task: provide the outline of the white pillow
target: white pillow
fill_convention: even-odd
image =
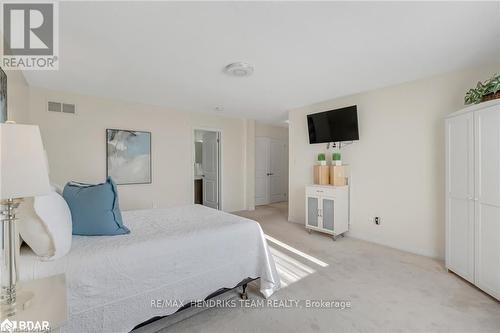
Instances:
[[[48,258],[52,257],[55,253],[54,243],[47,228],[37,215],[34,210],[33,206],[34,202],[34,198],[25,198],[19,207],[17,215],[19,219],[17,225],[20,236],[24,242],[28,244],[35,254],[41,257]]]
[[[62,187],[59,185],[55,183],[52,183],[51,181],[50,185],[51,189],[57,193],[61,195],[63,194],[63,187]]]
[[[54,243],[55,254],[49,259],[57,259],[67,254],[71,250],[72,232],[72,221],[71,212],[64,198],[59,194],[55,192],[52,192],[48,195],[35,197],[34,204],[35,212],[46,225]]]
[[[20,210],[19,232],[22,238],[32,249],[36,254],[46,260],[53,260],[61,257],[70,252],[72,235],[72,226],[71,213],[65,200],[57,192],[51,192],[49,195],[35,197],[33,201],[29,200],[23,204],[24,208]]]

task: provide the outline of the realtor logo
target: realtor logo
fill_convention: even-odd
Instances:
[[[4,53],[7,55],[53,55],[53,37],[54,33],[53,16],[53,4],[49,3],[39,4],[4,4],[3,14],[5,38],[4,41]]]
[[[2,67],[6,69],[37,70],[53,70],[58,69],[58,10],[56,2],[46,2],[26,3],[16,2],[8,3],[2,3],[2,13],[4,37],[2,45]]]

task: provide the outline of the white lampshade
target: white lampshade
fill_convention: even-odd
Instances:
[[[0,124],[0,199],[9,199],[30,197],[47,194],[50,190],[46,159],[40,133],[38,126],[31,125],[11,124]]]

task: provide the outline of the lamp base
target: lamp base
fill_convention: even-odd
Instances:
[[[18,235],[15,224],[16,220],[16,210],[23,199],[8,199],[0,201],[1,208],[0,213],[0,219],[3,225],[3,253],[4,257],[2,262],[1,273],[0,306],[0,318],[3,319],[14,315],[28,306],[30,301],[34,295],[28,291],[18,290],[16,285],[18,280],[17,267],[17,254],[16,250]]]
[[[34,293],[29,291],[18,291],[16,297],[16,302],[12,304],[0,304],[0,320],[4,321],[3,320],[9,317],[13,316],[17,313],[24,310],[30,306],[31,302],[34,297]]]

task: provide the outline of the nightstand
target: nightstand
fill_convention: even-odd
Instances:
[[[44,325],[48,324],[51,330],[57,329],[65,324],[68,316],[67,301],[66,283],[64,274],[58,274],[50,277],[28,281],[22,281],[18,283],[18,290],[34,293],[34,297],[28,302],[26,307],[10,317],[1,319],[2,326],[6,324],[9,325],[16,325],[15,327],[20,328],[21,323],[29,325],[36,325],[34,324]],[[6,323],[7,318],[10,322]]]

